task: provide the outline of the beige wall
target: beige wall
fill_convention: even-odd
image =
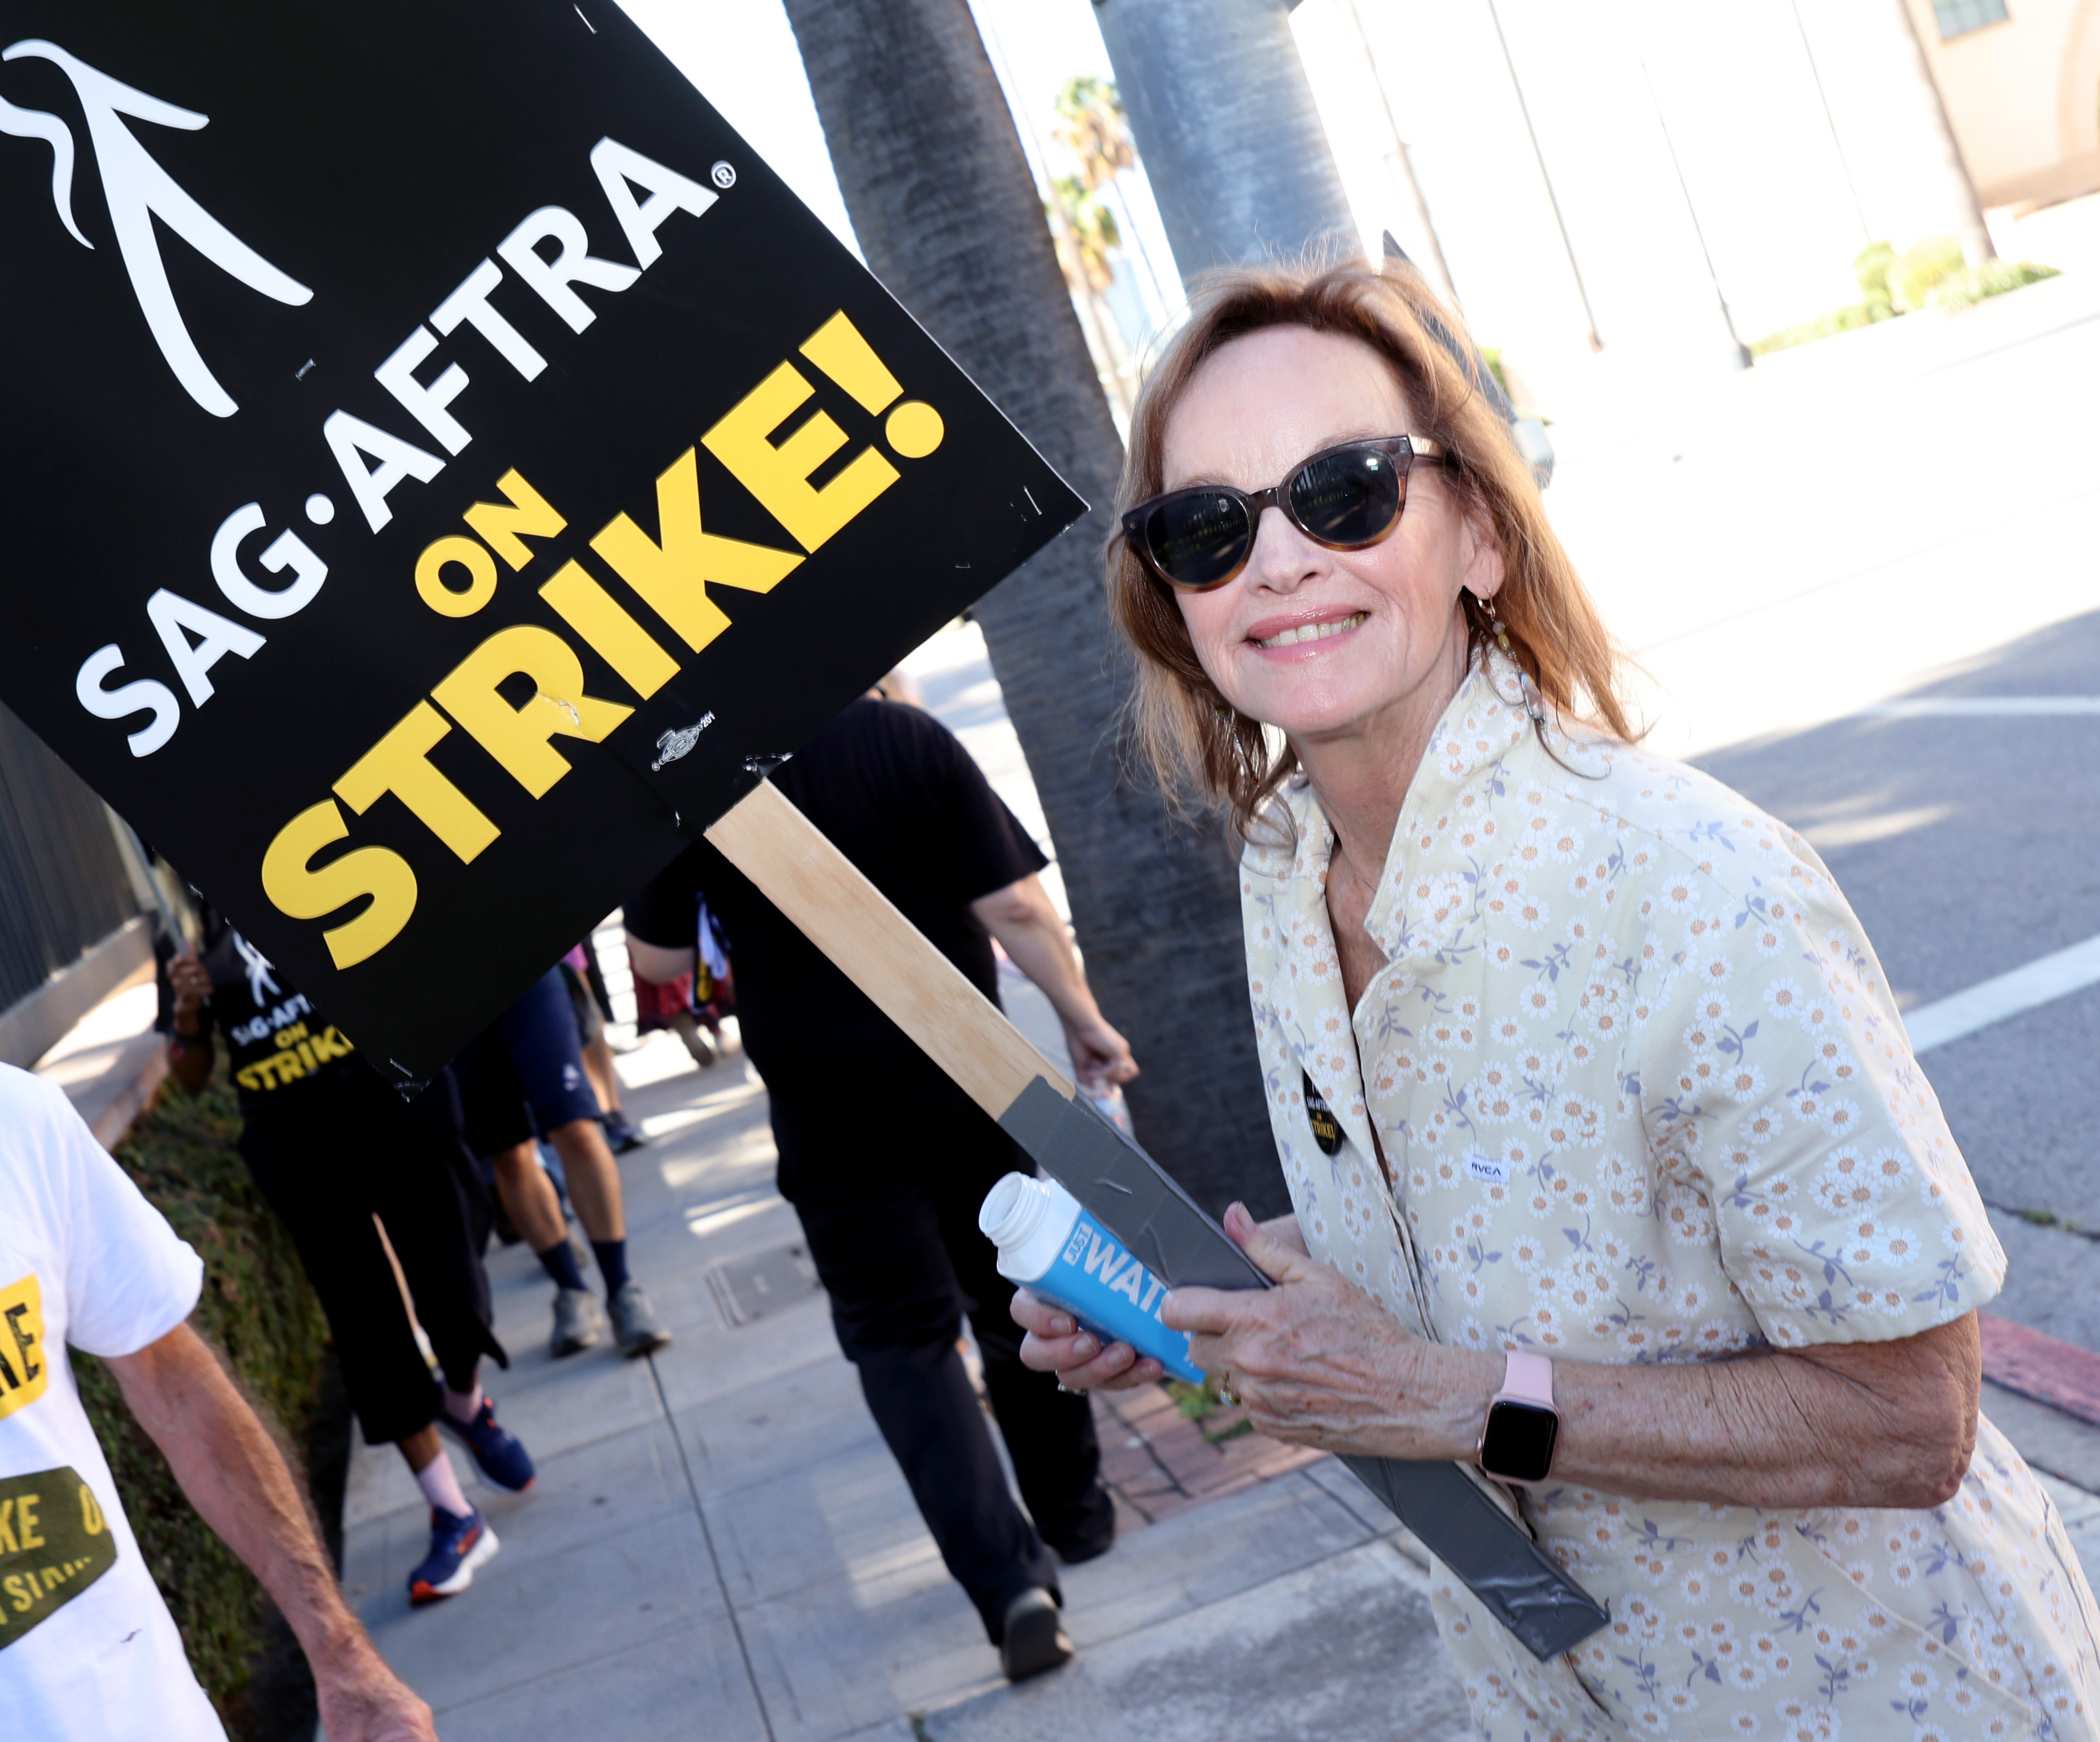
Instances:
[[[2009,19],[1942,42],[1930,0],[1906,0],[1929,57],[1982,205],[2032,207],[2100,189],[2100,0],[2008,0]]]

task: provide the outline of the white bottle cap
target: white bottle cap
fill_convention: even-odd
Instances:
[[[982,1205],[978,1221],[981,1232],[1004,1252],[1022,1245],[1035,1230],[1049,1209],[1047,1193],[1042,1189],[1042,1182],[1017,1171],[1007,1174],[995,1184]]]

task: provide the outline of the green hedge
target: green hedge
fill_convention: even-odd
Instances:
[[[241,1122],[233,1095],[220,1075],[198,1096],[188,1096],[170,1083],[116,1153],[119,1162],[205,1262],[205,1286],[192,1323],[223,1351],[248,1391],[298,1445],[308,1442],[319,1401],[327,1324],[285,1230],[256,1191],[235,1148]],[[247,1695],[259,1660],[271,1645],[267,1606],[257,1582],[190,1507],[157,1449],[134,1422],[104,1364],[76,1352],[73,1356],[86,1410],[104,1446],[124,1506],[151,1571],[182,1633],[192,1665],[235,1738],[261,1737],[274,1727]]]
[[[1900,257],[1886,240],[1873,243],[1856,257],[1852,265],[1864,300],[1768,336],[1749,346],[1754,355],[1764,355],[1927,308],[1957,309],[2058,274],[2056,269],[2028,262],[1988,261],[1973,268],[1965,266],[1960,243],[1951,236],[1928,238]]]

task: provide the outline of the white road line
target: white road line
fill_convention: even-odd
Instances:
[[[2094,937],[2058,951],[2026,965],[1908,1012],[1904,1021],[1915,1053],[1921,1054],[2100,981],[2100,937]]]
[[[1858,710],[1854,717],[1905,718],[1942,717],[1985,717],[2100,715],[2100,696],[2037,695],[2034,696],[1926,698],[1896,700],[1873,704]]]

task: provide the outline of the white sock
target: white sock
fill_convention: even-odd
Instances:
[[[457,1518],[469,1516],[474,1509],[465,1498],[448,1453],[441,1449],[435,1458],[415,1475],[417,1484],[429,1504]]]
[[[484,1396],[483,1388],[477,1381],[471,1392],[464,1393],[453,1391],[448,1385],[441,1385],[444,1409],[456,1420],[461,1422],[470,1422],[481,1409]]]

